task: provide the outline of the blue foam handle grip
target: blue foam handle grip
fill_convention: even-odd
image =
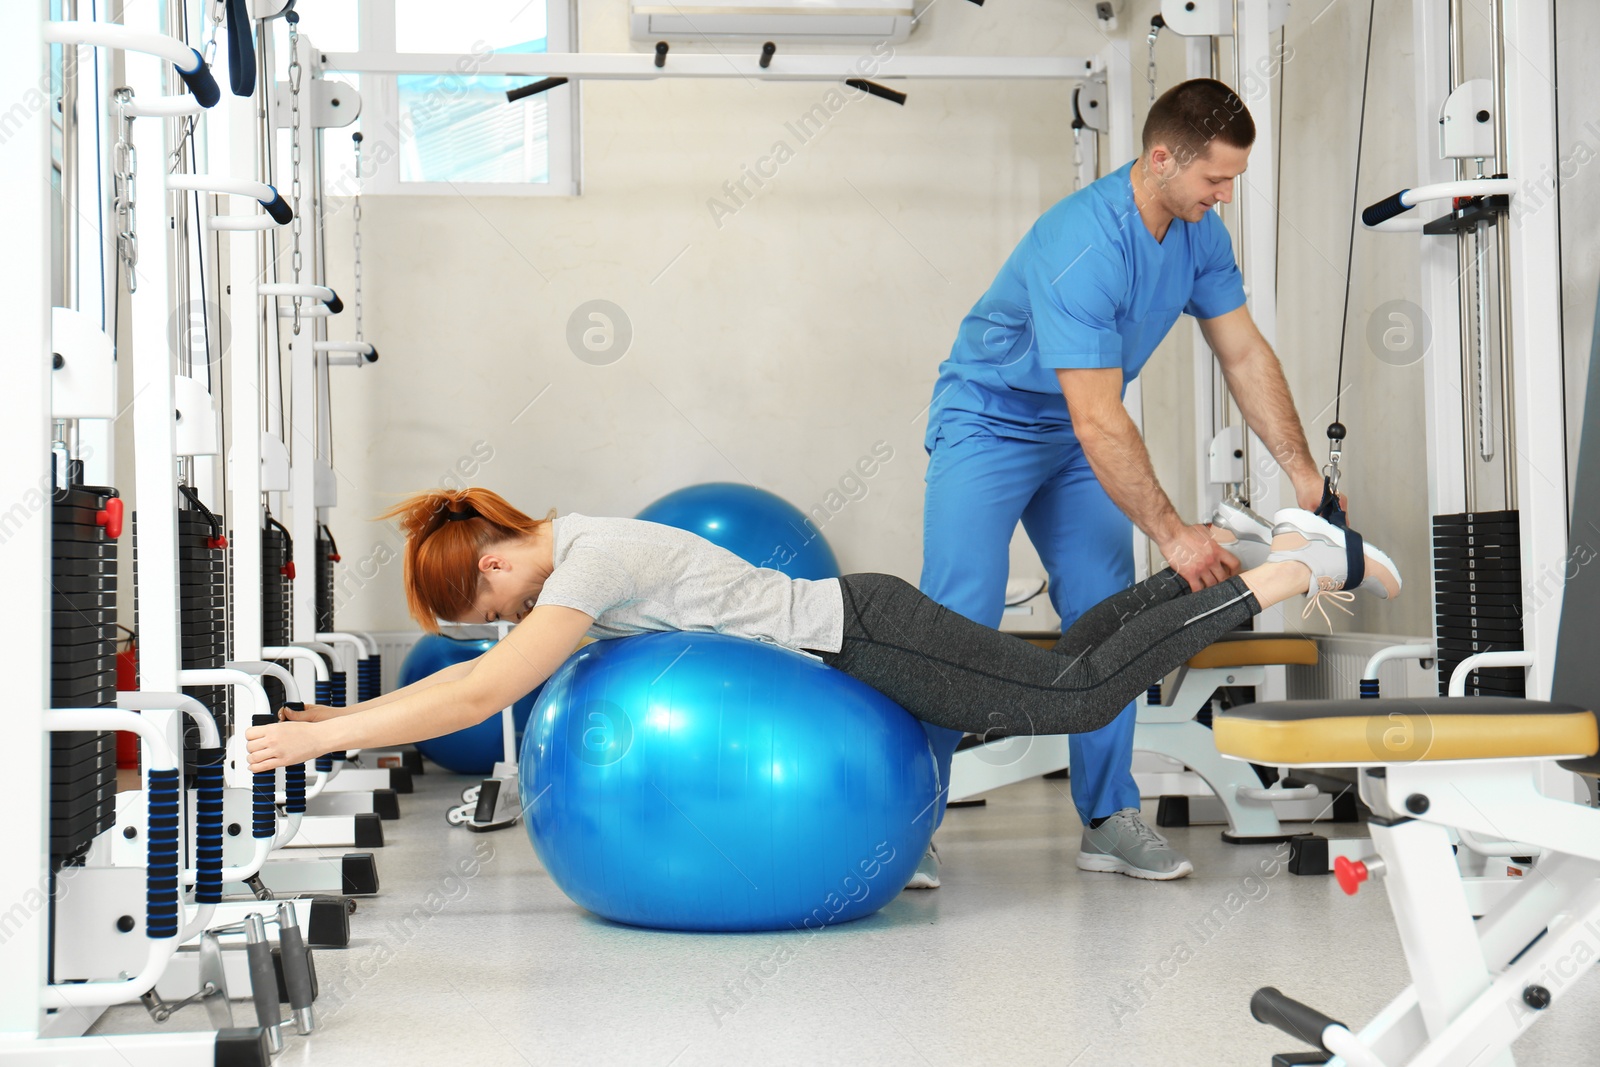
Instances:
[[[267,213],[278,225],[288,225],[293,219],[294,215],[291,207],[274,187],[272,200],[265,200],[259,201]]]
[[[1359,695],[1361,699],[1374,699],[1380,697],[1380,684],[1378,679],[1361,679],[1359,682]]]
[[[285,811],[289,814],[303,814],[306,810],[306,771],[304,763],[285,766]]]
[[[276,770],[252,775],[252,836],[257,839],[271,838],[275,832]],[[252,717],[252,726],[272,725],[276,720],[273,715],[256,715]]]
[[[342,312],[344,308],[342,301],[335,291],[331,298],[325,301],[324,304],[332,314],[338,314]]]
[[[358,666],[357,695],[358,702],[364,702],[372,699],[379,695],[380,678],[379,657],[375,654],[360,661]]]
[[[189,71],[175,64],[178,73],[197,101],[205,108],[211,108],[220,101],[221,91],[211,71],[198,51],[191,49],[193,54],[194,68]]]
[[[1401,199],[1408,190],[1403,190],[1381,201],[1366,208],[1362,213],[1362,220],[1364,225],[1373,226],[1403,213],[1410,208]]]
[[[331,682],[318,679],[314,682],[315,693],[315,702],[325,706],[329,706],[331,699]]]
[[[150,770],[148,791],[146,935],[150,940],[177,937],[180,901],[178,884],[180,873],[179,838],[179,771],[175,769]]]
[[[222,894],[224,790],[224,749],[200,749],[196,769],[196,815],[195,848],[196,868],[195,903],[220,903]]]
[[[343,707],[347,705],[347,682],[346,673],[341,671],[330,672],[330,706],[337,707]]]

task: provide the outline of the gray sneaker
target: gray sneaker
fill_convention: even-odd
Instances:
[[[923,858],[904,887],[909,890],[932,889],[939,888],[941,884],[939,874],[940,862],[936,847],[930,842]]]
[[[1144,823],[1137,808],[1125,808],[1110,816],[1097,828],[1084,827],[1077,867],[1086,871],[1123,874],[1140,879],[1170,880],[1184,877],[1193,872],[1193,863],[1169,846],[1165,838]]]
[[[1211,521],[1211,535],[1219,545],[1239,559],[1242,570],[1250,570],[1265,563],[1270,552],[1273,533],[1273,526],[1246,505],[1229,499],[1218,504]]]

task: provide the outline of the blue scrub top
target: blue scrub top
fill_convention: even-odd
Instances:
[[[1182,312],[1207,320],[1242,307],[1246,297],[1226,227],[1213,211],[1194,225],[1175,219],[1159,243],[1144,225],[1133,200],[1130,163],[1057,203],[1038,219],[1007,260],[993,284],[963,320],[949,358],[939,368],[925,444],[930,450],[941,435],[953,443],[982,428],[1002,437],[1070,443],[1076,440],[1055,369],[1121,368],[1125,390]]]

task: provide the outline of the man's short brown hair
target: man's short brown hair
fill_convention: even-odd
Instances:
[[[1145,153],[1158,144],[1166,146],[1182,166],[1204,157],[1214,140],[1237,148],[1250,148],[1255,138],[1255,124],[1245,104],[1230,87],[1214,79],[1198,78],[1183,82],[1166,91],[1152,105],[1143,128],[1142,143]]]

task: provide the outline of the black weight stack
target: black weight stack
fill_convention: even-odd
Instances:
[[[1520,537],[1517,511],[1500,511],[1434,516],[1433,525],[1439,693],[1447,696],[1449,680],[1458,663],[1478,652],[1519,650],[1523,648]],[[1526,696],[1523,668],[1487,668],[1468,674],[1465,695]]]
[[[292,540],[286,527],[269,515],[262,533],[262,641],[265,646],[285,647],[290,643],[292,559]],[[286,696],[281,685],[275,678],[267,677],[263,682],[273,707],[280,707]]]
[[[316,546],[316,626],[319,634],[336,630],[334,619],[335,609],[334,603],[335,581],[334,566],[340,559],[336,544],[326,525],[318,524]]]
[[[227,542],[220,519],[209,511],[190,488],[180,487],[182,498],[178,515],[179,604],[180,614],[180,665],[185,669],[212,669],[224,667],[231,654],[226,616]],[[186,686],[183,691],[201,701],[211,712],[224,740],[231,734],[232,694],[228,686]],[[185,722],[185,776],[192,774],[199,745],[198,728]]]
[[[116,489],[75,485],[55,493],[52,502],[51,706],[57,708],[115,707],[116,703],[116,622],[117,548],[114,534],[120,526],[120,503]],[[50,737],[50,852],[54,868],[78,858],[97,834],[110,827],[115,819],[116,766],[115,733],[102,731],[53,732]]]

